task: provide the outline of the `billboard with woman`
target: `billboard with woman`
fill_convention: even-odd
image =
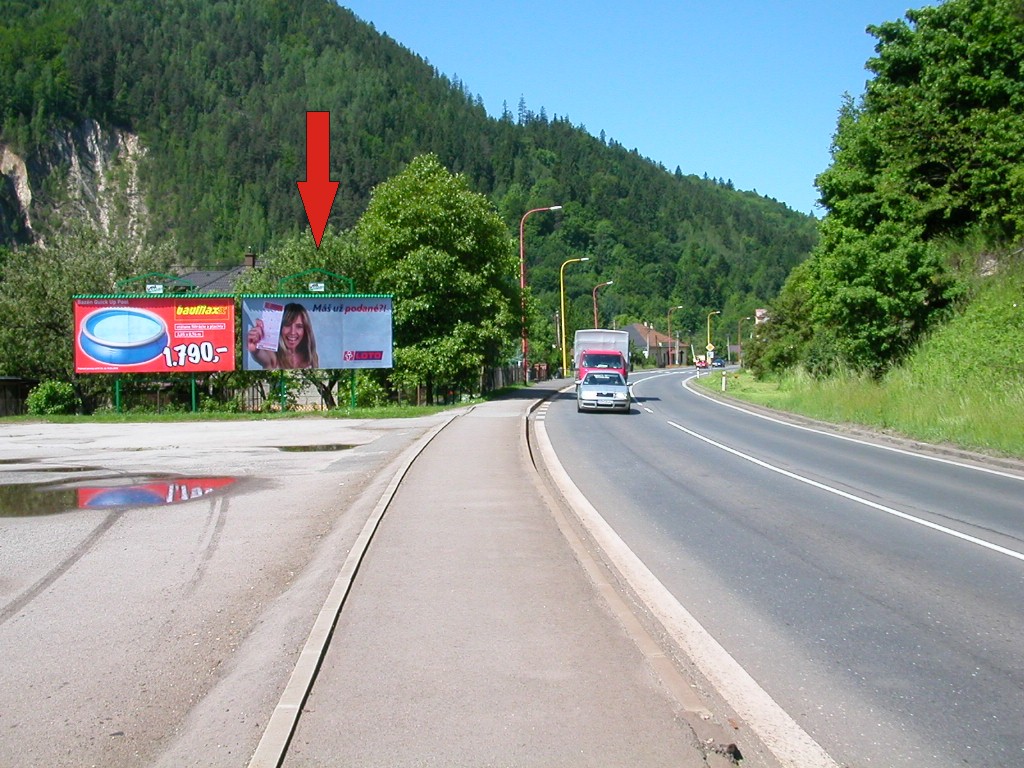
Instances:
[[[316,295],[248,295],[242,297],[242,357],[244,370],[378,368],[392,368],[392,296]]]

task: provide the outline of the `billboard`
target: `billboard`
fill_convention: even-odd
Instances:
[[[242,354],[244,370],[392,368],[392,339],[393,301],[391,296],[325,295],[252,295],[242,296]]]
[[[153,373],[230,371],[235,369],[235,349],[234,340],[235,302],[231,296],[181,296],[159,297],[103,296],[74,297],[74,342],[75,372],[80,373]]]

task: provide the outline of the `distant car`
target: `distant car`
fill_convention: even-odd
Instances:
[[[699,369],[708,367],[707,360],[698,358],[695,362],[695,366]]]
[[[721,368],[725,368],[725,360],[722,358],[714,358],[712,361],[712,367]]]
[[[630,411],[630,396],[628,386],[620,373],[611,371],[605,372],[590,372],[581,381],[577,391],[577,411],[619,411],[625,413]]]

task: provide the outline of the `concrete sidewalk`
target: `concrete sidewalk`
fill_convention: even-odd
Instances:
[[[528,409],[546,390],[540,384],[523,396],[477,406],[450,422],[418,456],[390,504],[362,562],[288,749],[285,766],[665,766],[676,768],[730,764],[723,758],[707,755],[670,694],[580,564],[547,505],[525,450],[524,419]]]

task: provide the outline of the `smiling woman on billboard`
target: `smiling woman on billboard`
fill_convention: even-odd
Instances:
[[[247,334],[247,345],[252,357],[265,369],[286,369],[319,368],[319,363],[313,326],[308,312],[302,305],[293,302],[287,304],[278,312],[265,308],[263,317],[257,319]]]
[[[242,361],[244,370],[387,368],[392,367],[392,297],[384,295],[301,295],[260,294],[242,296]]]

